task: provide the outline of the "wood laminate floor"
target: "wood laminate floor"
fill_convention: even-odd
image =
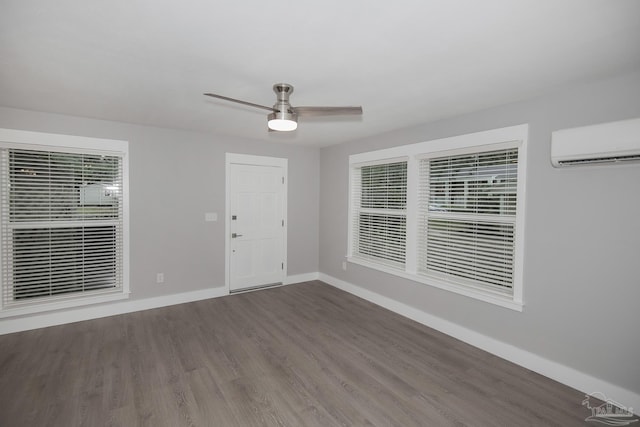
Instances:
[[[0,336],[0,427],[75,426],[403,426],[500,426],[585,425],[586,409],[581,406],[583,394],[323,283],[317,281],[36,330]]]

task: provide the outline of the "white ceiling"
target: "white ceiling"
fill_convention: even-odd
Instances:
[[[404,0],[384,1],[362,0],[246,0],[242,1],[188,0],[0,0],[0,105],[35,110],[166,127],[197,130],[256,139],[316,146],[325,146],[531,97],[568,83],[585,81],[630,70],[640,65],[640,0]],[[271,86],[278,81],[295,85],[291,105],[363,105],[363,118],[302,119],[297,131],[290,133],[267,132],[265,111],[202,96],[202,92],[213,92],[268,106],[276,101]]]

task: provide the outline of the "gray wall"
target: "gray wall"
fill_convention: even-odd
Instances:
[[[640,335],[637,330],[640,325],[640,273],[640,164],[621,166],[602,166],[556,169],[550,165],[551,132],[558,129],[640,117],[640,71],[548,94],[534,100],[508,105],[321,150],[320,235],[320,271],[491,337],[638,393],[640,389]],[[344,272],[341,267],[347,248],[348,155],[372,150],[513,125],[530,123],[526,193],[526,217],[524,279],[524,313],[517,312],[352,264]]]
[[[640,116],[640,71],[634,73],[548,94],[543,97],[320,150],[188,132],[4,108],[0,108],[0,127],[128,140],[130,144],[131,242],[131,299],[137,299],[224,286],[224,152],[232,152],[289,158],[289,225],[288,258],[290,275],[321,271],[478,332],[640,393],[640,336],[635,329],[640,325],[640,280],[637,275],[640,258],[640,165],[552,169],[549,158],[551,131],[558,129]],[[530,123],[525,254],[524,312],[520,313],[351,264],[346,272],[340,268],[347,249],[347,179],[349,154],[523,123]],[[204,212],[219,212],[220,222],[204,223]],[[156,285],[154,274],[165,272],[166,284]]]
[[[225,280],[225,229],[225,152],[289,158],[288,217],[288,275],[318,272],[319,184],[319,150],[315,148],[303,148],[285,144],[273,144],[185,131],[157,128],[4,108],[0,108],[0,127],[18,129],[125,140],[129,141],[130,159],[130,266],[131,300],[225,286]],[[218,222],[204,222],[205,212],[218,212]],[[165,273],[165,284],[156,284],[156,272]]]

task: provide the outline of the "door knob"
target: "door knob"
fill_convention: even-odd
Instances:
[[[241,234],[233,233],[232,234],[232,238],[242,237],[242,235]]]

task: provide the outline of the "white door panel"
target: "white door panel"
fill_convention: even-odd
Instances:
[[[228,171],[229,187],[230,237],[229,281],[230,291],[234,291],[281,282],[284,278],[284,250],[285,244],[284,211],[286,192],[283,167],[230,163]]]

